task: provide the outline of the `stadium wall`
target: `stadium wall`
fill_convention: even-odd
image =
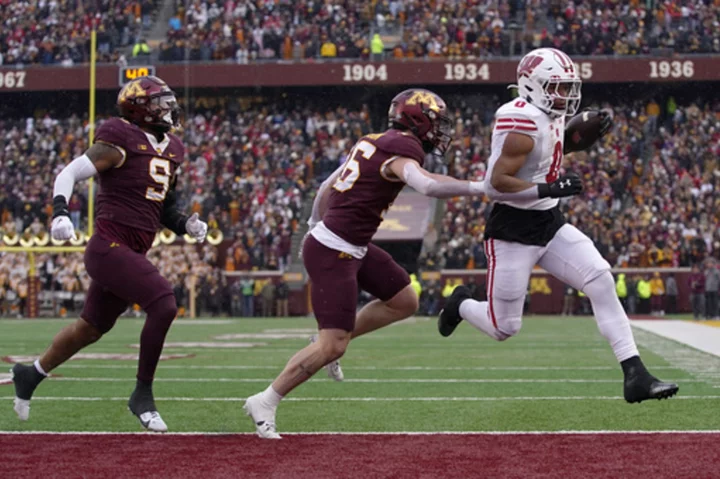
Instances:
[[[200,88],[329,86],[408,85],[416,84],[443,85],[509,84],[515,82],[517,59],[507,58],[495,60],[454,61],[421,59],[408,61],[368,62],[353,60],[286,62],[261,62],[244,65],[225,63],[162,64],[145,67],[140,66],[123,68],[106,64],[97,66],[97,90],[115,89],[134,75],[127,70],[153,71],[173,87]],[[720,81],[720,56],[687,55],[671,57],[577,57],[576,65],[584,83],[663,83],[683,81]],[[22,66],[0,68],[0,92],[56,91],[85,90],[89,89],[89,66],[68,67],[54,66],[30,67]]]

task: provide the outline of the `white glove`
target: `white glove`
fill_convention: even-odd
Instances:
[[[186,228],[186,232],[193,238],[200,243],[204,242],[207,234],[208,228],[208,224],[200,220],[197,213],[194,213],[187,221],[185,226]]]
[[[69,217],[64,215],[60,215],[53,219],[51,225],[51,237],[56,240],[64,241],[76,238],[73,225]]]

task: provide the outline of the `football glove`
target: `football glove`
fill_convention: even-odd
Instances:
[[[200,220],[198,214],[194,213],[187,221],[185,225],[186,230],[187,234],[193,238],[200,243],[204,242],[207,234],[208,228],[208,224]]]
[[[76,238],[73,224],[68,216],[61,215],[53,218],[51,225],[51,237],[56,240],[61,241],[65,241]]]
[[[538,185],[538,196],[541,198],[549,197],[554,198],[559,198],[573,196],[579,194],[583,191],[583,183],[580,177],[574,173],[567,173],[551,183],[547,183]]]

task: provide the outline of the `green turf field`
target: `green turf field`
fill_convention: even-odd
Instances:
[[[719,430],[720,376],[706,371],[718,371],[716,358],[640,331],[635,331],[645,363],[658,376],[681,383],[680,394],[674,399],[629,405],[622,400],[622,375],[610,349],[590,318],[561,319],[528,317],[519,336],[498,344],[464,323],[450,339],[438,336],[434,319],[417,318],[355,340],[342,362],[347,380],[341,384],[330,381],[322,370],[312,381],[300,387],[280,405],[277,418],[279,432],[342,431],[522,431],[541,430]],[[295,351],[307,344],[307,337],[315,324],[313,319],[249,319],[220,320],[177,321],[171,330],[164,354],[190,354],[194,357],[162,361],[156,377],[155,392],[158,407],[171,431],[249,432],[255,430],[241,408],[245,397],[265,388]],[[53,372],[60,376],[45,381],[36,392],[29,421],[20,423],[12,410],[13,385],[1,385],[0,431],[139,431],[141,426],[125,407],[134,384],[136,360],[74,360]],[[53,320],[0,320],[0,356],[37,356],[66,321]],[[83,352],[96,353],[136,354],[142,320],[124,319],[105,338]],[[182,342],[209,343],[208,347],[177,347]],[[266,337],[217,337],[241,334],[260,334]],[[252,347],[241,347],[239,343],[263,343]]]

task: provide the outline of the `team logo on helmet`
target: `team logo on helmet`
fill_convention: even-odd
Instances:
[[[148,76],[135,79],[123,87],[118,95],[117,104],[122,117],[139,126],[161,132],[165,132],[179,125],[179,107],[174,93],[163,80],[154,76]]]
[[[447,113],[446,103],[437,95],[431,91],[420,89],[409,89],[398,94],[391,102],[389,113],[390,127],[403,129],[412,132],[421,142],[426,153],[431,153],[441,156],[445,154],[452,140],[451,130],[452,125]]]

